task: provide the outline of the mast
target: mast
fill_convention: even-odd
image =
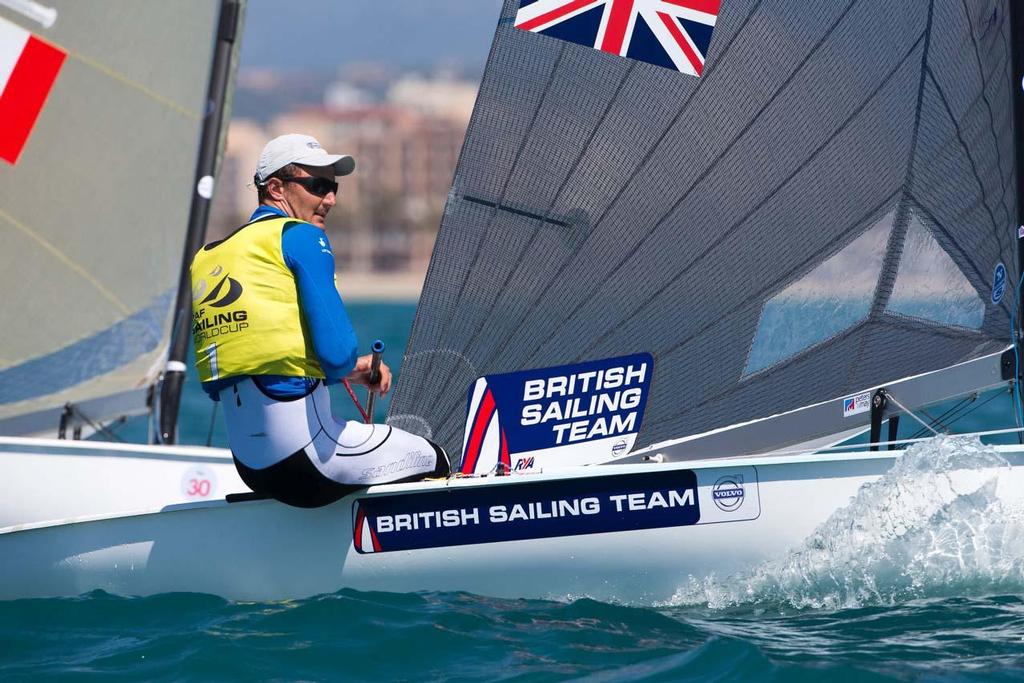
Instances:
[[[1012,68],[1013,116],[1015,159],[1017,241],[1017,279],[1024,273],[1024,175],[1022,171],[1024,167],[1024,13],[1016,1],[1007,2],[1010,24],[1010,37]],[[1015,338],[1014,343],[1019,346],[1024,336],[1024,321],[1021,314],[1024,310],[1024,288],[1020,297],[1015,303],[1017,307]],[[1024,403],[1024,395],[1020,390],[1020,367],[1014,369],[1014,379],[1018,387],[1016,394],[1018,401]],[[1007,286],[1012,287],[1016,297],[1016,282],[1008,282]]]
[[[203,125],[199,155],[195,175],[196,183],[189,215],[189,225],[183,252],[169,353],[160,392],[158,442],[168,444],[175,443],[181,392],[185,376],[187,354],[190,337],[191,288],[188,267],[194,254],[203,245],[213,190],[213,183],[222,124],[226,90],[231,72],[232,56],[241,12],[239,0],[221,0],[216,42],[208,89],[206,118]]]

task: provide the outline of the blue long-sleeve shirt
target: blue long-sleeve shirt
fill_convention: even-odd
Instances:
[[[314,350],[325,374],[327,383],[338,383],[354,368],[358,353],[358,344],[354,330],[334,283],[334,258],[327,235],[324,231],[310,224],[298,221],[282,231],[282,252],[286,264],[296,278],[300,311],[310,335]],[[299,397],[308,394],[316,380],[312,378],[274,375],[264,375],[255,379],[270,396],[284,399]],[[237,376],[203,383],[203,388],[215,401],[219,391],[245,378]],[[285,213],[274,207],[262,205],[250,216],[249,222],[272,215],[287,217]]]

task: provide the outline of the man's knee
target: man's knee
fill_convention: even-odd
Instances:
[[[446,452],[442,447],[428,440],[426,441],[432,446],[435,451],[436,457],[436,466],[433,472],[427,475],[427,478],[448,478],[451,474],[451,464]]]

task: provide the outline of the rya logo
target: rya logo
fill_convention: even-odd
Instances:
[[[530,457],[526,458],[518,458],[513,471],[523,471],[528,469],[532,469],[534,465],[534,457]]]

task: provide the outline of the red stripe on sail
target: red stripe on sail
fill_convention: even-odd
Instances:
[[[703,68],[703,64],[698,56],[688,42],[673,18],[664,13],[658,11],[658,16],[660,17],[675,41],[681,49],[697,75],[701,75]]]
[[[355,548],[359,551],[366,552],[362,546],[362,541],[363,527],[366,522],[366,517],[363,509],[359,507],[354,526],[353,537]],[[372,525],[368,525],[368,529],[370,533],[371,542],[374,552],[381,552],[381,546],[375,531]]]
[[[626,34],[633,11],[634,0],[613,0],[605,32],[600,50],[620,55]]]
[[[504,429],[500,429],[500,461],[504,467],[502,471],[497,474],[507,475],[510,474],[511,470],[510,454],[508,448],[508,444]]]
[[[558,19],[578,9],[594,2],[594,0],[575,0],[575,1],[534,18],[514,26],[517,28],[530,31],[536,28]]]
[[[16,163],[35,124],[67,53],[30,35],[0,98],[0,120],[3,124],[0,128],[0,158],[12,164]]]
[[[365,520],[364,513],[361,507],[359,506],[354,525],[353,534],[353,539],[356,550],[362,551],[362,538],[361,540],[364,518]]]
[[[473,424],[470,438],[468,443],[461,470],[462,474],[472,474],[475,469],[487,428],[495,412],[495,405],[492,393],[489,389],[485,389]]]

